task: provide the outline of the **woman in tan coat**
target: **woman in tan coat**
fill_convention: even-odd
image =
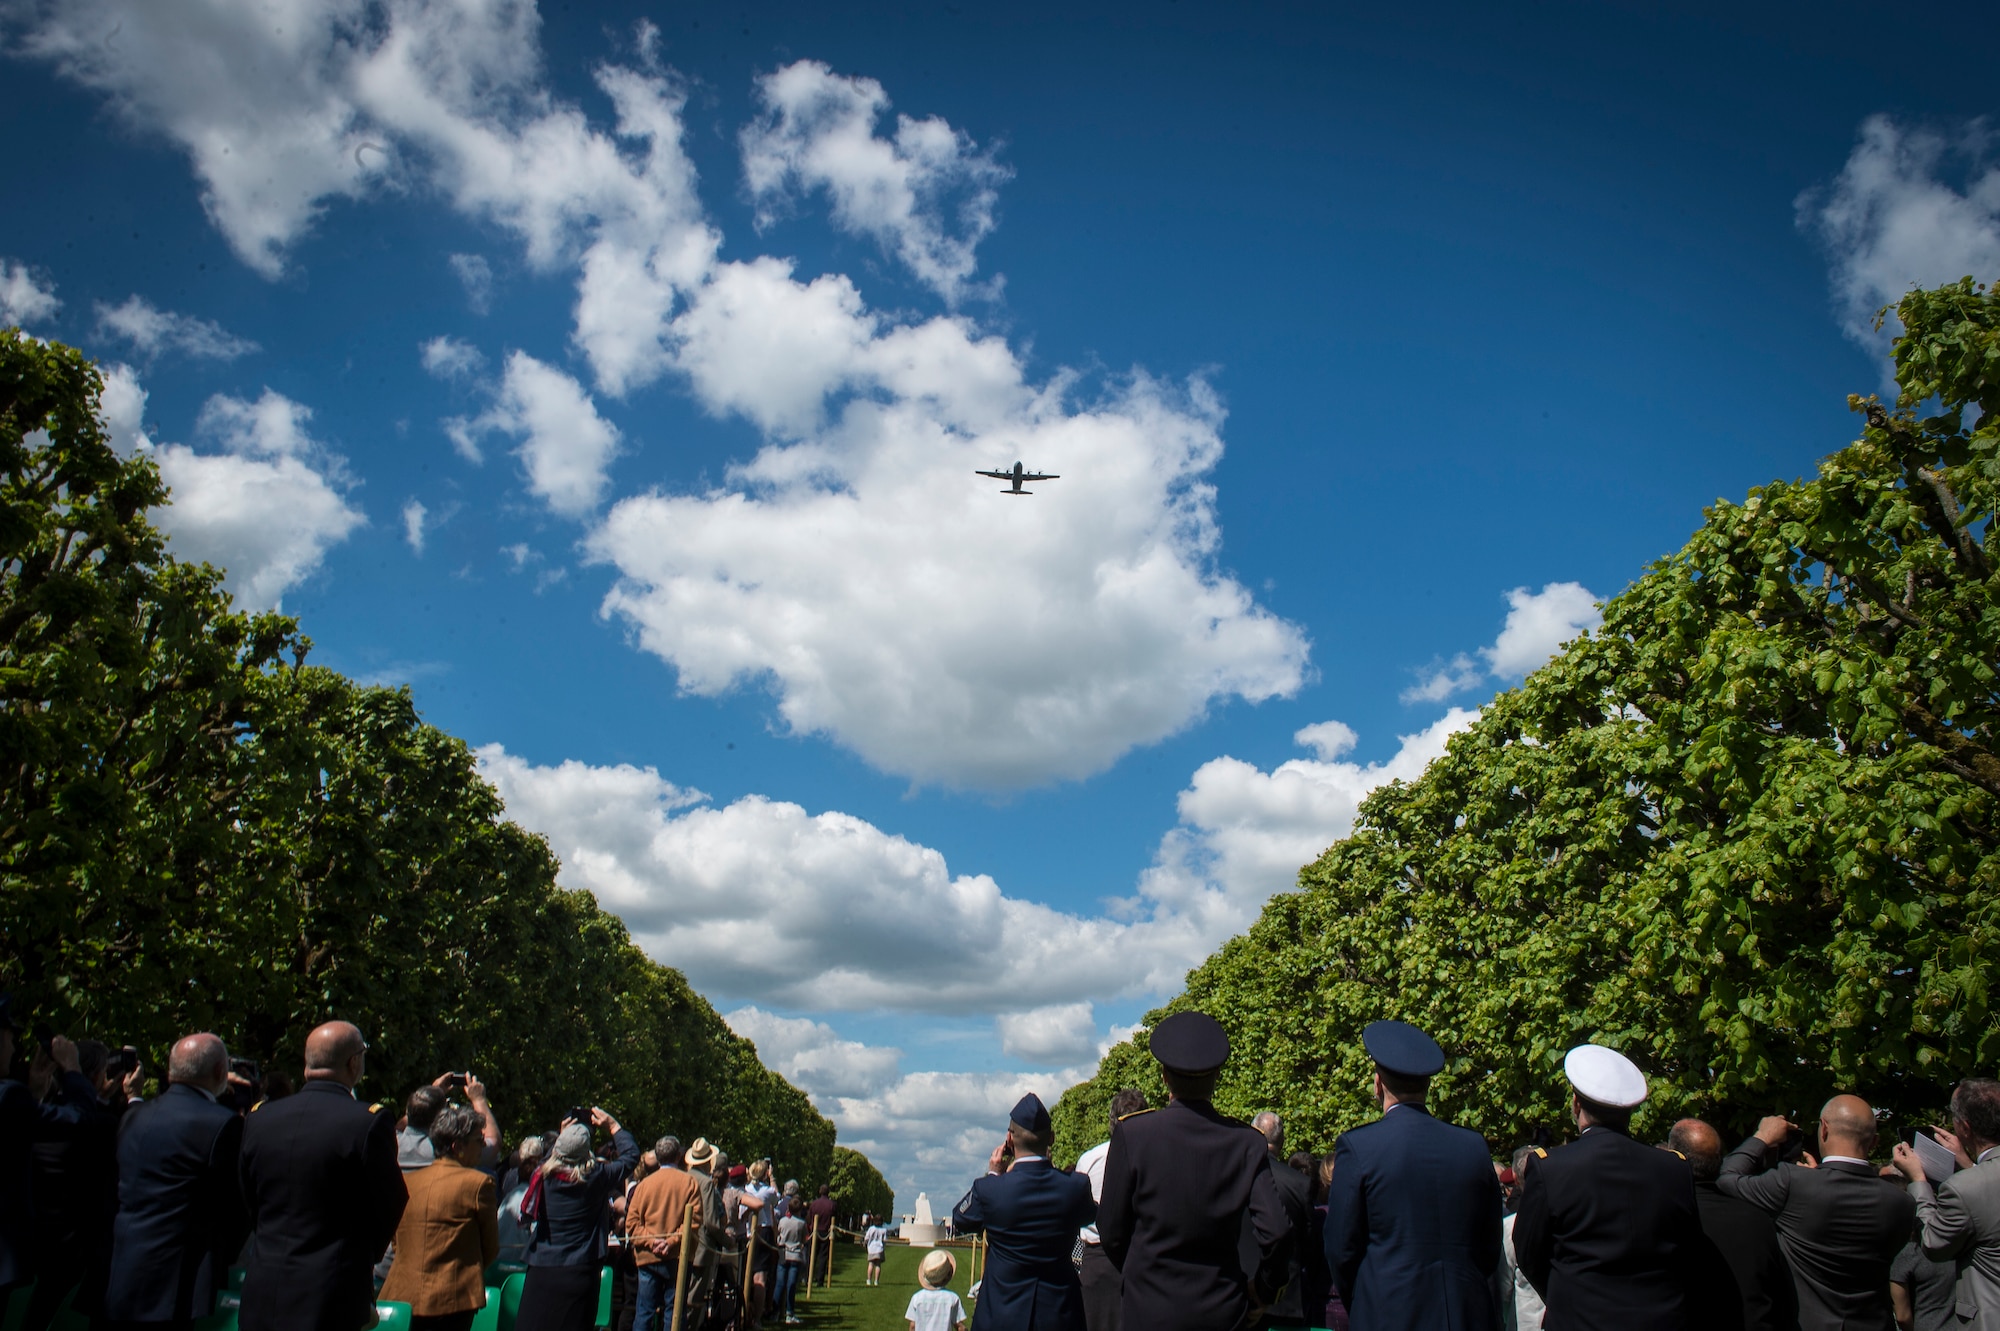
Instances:
[[[484,1147],[484,1118],[469,1108],[454,1106],[440,1112],[429,1129],[436,1156],[433,1165],[403,1175],[410,1195],[395,1237],[394,1263],[379,1297],[411,1305],[413,1331],[469,1331],[474,1315],[486,1302],[483,1271],[498,1256],[496,1186],[492,1178],[475,1166]]]

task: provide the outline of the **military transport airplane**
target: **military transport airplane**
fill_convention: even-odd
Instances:
[[[1056,474],[1033,473],[1024,471],[1023,465],[1018,460],[1011,471],[994,471],[976,470],[978,475],[1011,482],[1011,488],[1001,492],[1005,494],[1018,495],[1028,495],[1034,492],[1023,489],[1023,483],[1049,480],[1061,478]]]

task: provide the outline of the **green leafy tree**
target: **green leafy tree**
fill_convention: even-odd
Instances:
[[[640,1131],[712,1136],[739,1158],[769,1157],[789,1175],[822,1179],[831,1169],[834,1129],[797,1089],[767,1069],[679,973],[651,962],[588,894],[561,890],[546,842],[511,823],[464,743],[420,722],[409,691],[365,687],[307,662],[310,645],[289,617],[233,611],[216,569],[173,561],[146,515],[169,499],[151,462],[116,454],[98,416],[99,374],[75,350],[0,330],[0,844],[0,979],[52,1026],[141,1045],[153,1063],[179,1033],[210,1028],[262,1064],[297,1068],[306,1031],[331,1015],[357,1021],[373,1043],[365,1094],[394,1100],[446,1069],[473,1069],[489,1082],[503,1122],[520,1131],[549,1127],[576,1101],[602,1103]]]
[[[1418,781],[1384,787],[1365,801],[1355,833],[1301,871],[1299,892],[1275,897],[1249,932],[1225,944],[1161,1013],[1196,1006],[1223,1021],[1236,1049],[1217,1099],[1235,1113],[1271,1106],[1289,1117],[1293,1141],[1322,1144],[1372,1114],[1360,1028],[1379,1017],[1405,1018],[1435,1033],[1451,1057],[1433,1092],[1442,1111],[1504,1145],[1565,1120],[1560,1061],[1568,1046],[1594,1039],[1628,1052],[1653,1078],[1641,1132],[1694,1112],[1737,1127],[1770,1110],[1812,1114],[1833,1090],[1855,1089],[1899,1120],[1931,1121],[1957,1077],[1993,1070],[2000,1043],[1990,1004],[2000,958],[2000,806],[2000,589],[1991,542],[2000,478],[2000,297],[1969,280],[1906,297],[1894,352],[1900,400],[1852,399],[1862,437],[1823,461],[1814,479],[1757,488],[1741,503],[1718,502],[1686,545],[1604,606],[1604,625],[1487,707]],[[1066,1094],[1056,1113],[1065,1158],[1088,1144],[1117,1083],[1154,1087],[1140,1036],[1109,1053],[1093,1081]]]
[[[877,1167],[863,1153],[837,1144],[833,1149],[830,1173],[827,1182],[841,1215],[856,1219],[864,1214],[883,1220],[893,1219],[895,1194]]]

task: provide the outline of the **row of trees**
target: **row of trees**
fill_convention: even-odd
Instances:
[[[1233,1113],[1273,1107],[1290,1119],[1295,1141],[1321,1144],[1373,1114],[1360,1029],[1375,1018],[1405,1018],[1435,1033],[1451,1057],[1433,1092],[1444,1112],[1504,1147],[1564,1121],[1563,1051],[1590,1039],[1627,1051],[1651,1075],[1654,1092],[1636,1126],[1648,1133],[1689,1112],[1740,1125],[1767,1111],[1812,1114],[1832,1090],[1859,1090],[1898,1121],[1935,1121],[1952,1081],[2000,1062],[1991,996],[2000,980],[2000,561],[1992,525],[2000,489],[2000,296],[1968,280],[1906,297],[1894,351],[1899,403],[1852,397],[1862,437],[1823,461],[1814,479],[1757,488],[1742,503],[1718,502],[1686,545],[1604,606],[1604,625],[1487,707],[1418,781],[1382,788],[1365,803],[1355,833],[1301,872],[1298,892],[1275,897],[1254,926],[1189,975],[1185,992],[1148,1020],[1191,1006],[1222,1020],[1236,1048],[1217,1099]],[[1123,1083],[1162,1091],[1141,1036],[1109,1052],[1093,1080],[1068,1092],[1055,1109],[1063,1159],[1102,1138],[1108,1097]]]
[[[838,1201],[842,1214],[855,1217],[864,1214],[880,1219],[893,1217],[894,1193],[880,1172],[865,1155],[848,1147],[835,1145],[830,1182],[832,1195]]]
[[[462,742],[420,722],[408,691],[366,687],[308,662],[310,644],[289,617],[232,610],[217,570],[172,560],[147,515],[169,498],[152,463],[114,452],[98,415],[99,373],[75,350],[0,330],[0,979],[47,1026],[139,1045],[157,1067],[167,1042],[188,1029],[214,1029],[240,1054],[295,1071],[306,1031],[330,1015],[357,1021],[372,1042],[365,1096],[396,1097],[444,1069],[473,1068],[489,1081],[504,1124],[527,1131],[553,1125],[571,1103],[600,1102],[643,1131],[709,1135],[738,1159],[770,1155],[782,1175],[816,1183],[834,1177],[834,1128],[796,1088],[765,1068],[681,974],[650,961],[588,894],[561,890],[547,843],[511,822]]]

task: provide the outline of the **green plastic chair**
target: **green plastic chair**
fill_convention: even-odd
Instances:
[[[406,1303],[378,1301],[375,1305],[377,1320],[377,1331],[410,1331],[413,1313],[411,1305]]]
[[[597,1313],[594,1325],[599,1328],[608,1328],[611,1324],[611,1307],[614,1284],[614,1273],[608,1265],[600,1271],[600,1286]]]
[[[514,1331],[523,1289],[525,1284],[525,1273],[517,1273],[507,1277],[499,1291],[499,1308],[495,1331]]]
[[[487,1286],[486,1291],[486,1301],[483,1307],[476,1311],[471,1325],[473,1331],[498,1331],[501,1291],[498,1287]]]
[[[192,1331],[236,1331],[242,1298],[240,1286],[217,1292],[215,1312],[207,1316],[193,1319],[191,1325]]]

